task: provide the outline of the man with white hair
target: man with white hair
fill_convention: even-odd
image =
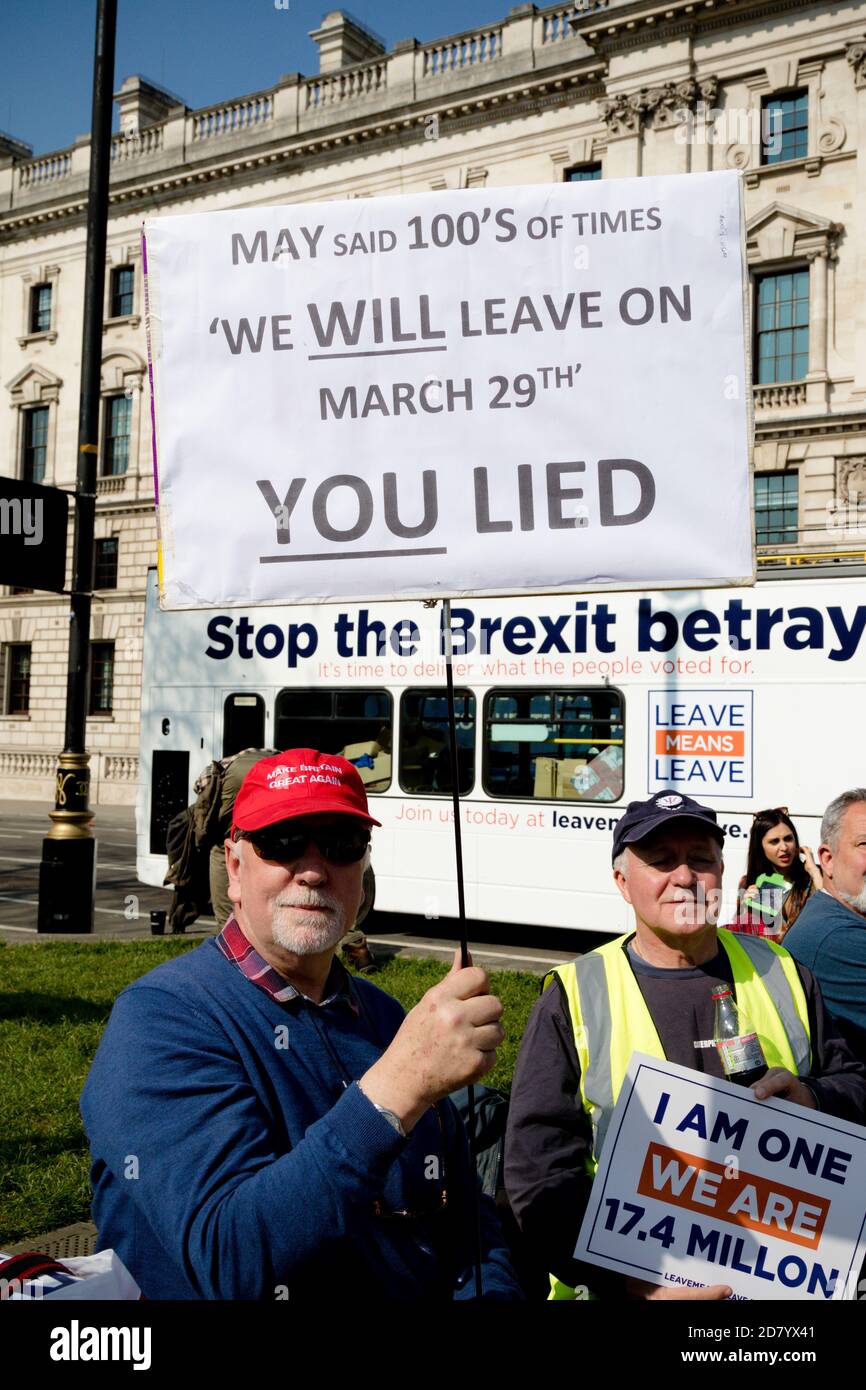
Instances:
[[[446,1096],[490,1071],[504,1035],[484,971],[459,964],[409,1012],[367,980],[350,977],[334,954],[361,904],[372,818],[360,774],[346,759],[305,748],[256,761],[235,800],[232,836],[225,844],[233,913],[218,936],[135,981],[116,1002],[82,1095],[82,1113],[92,1152],[93,1213],[102,1248],[114,1247],[148,1298],[314,1301],[328,1309],[349,1290],[373,1307],[379,1300],[438,1301],[475,1297],[472,1189],[477,1181],[461,1120]],[[521,1297],[489,1198],[480,1198],[483,1296],[508,1299]]]
[[[812,894],[784,941],[786,949],[816,976],[828,1007],[856,1054],[866,1062],[866,788],[860,787],[842,793],[829,804],[823,816],[818,860],[823,874],[823,891]]]

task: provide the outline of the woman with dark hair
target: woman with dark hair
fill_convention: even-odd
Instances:
[[[744,911],[755,921],[762,923],[764,932],[780,940],[793,924],[812,892],[822,887],[822,875],[809,848],[800,845],[797,831],[784,806],[755,813],[748,848],[747,870],[739,885]]]

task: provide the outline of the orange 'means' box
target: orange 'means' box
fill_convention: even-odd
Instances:
[[[688,755],[718,757],[743,757],[745,750],[745,732],[741,730],[690,730],[656,729],[656,754],[669,756]]]

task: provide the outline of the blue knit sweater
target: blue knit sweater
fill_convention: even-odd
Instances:
[[[378,1299],[449,1299],[474,1297],[472,1223],[467,1210],[469,1184],[476,1182],[462,1123],[449,1101],[429,1111],[404,1141],[354,1084],[382,1053],[400,1026],[404,1012],[396,1001],[365,980],[352,979],[350,993],[319,1007],[301,998],[282,1006],[248,979],[210,941],[138,979],[117,998],[82,1094],[81,1110],[92,1153],[93,1218],[99,1231],[99,1249],[115,1248],[149,1299],[320,1300],[353,1291],[368,1304]],[[484,1296],[520,1298],[492,1205],[482,1198]]]

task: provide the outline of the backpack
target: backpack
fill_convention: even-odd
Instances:
[[[471,1149],[482,1190],[489,1196],[495,1199],[503,1184],[504,1142],[508,1111],[508,1097],[502,1092],[484,1085],[476,1085],[474,1089],[475,1111],[475,1136]],[[449,1095],[464,1123],[468,1125],[468,1088],[464,1087]]]
[[[193,789],[196,795],[196,800],[189,809],[193,824],[196,847],[208,849],[222,837],[219,833],[219,820],[220,816],[223,784],[226,773],[237,755],[210,762],[196,779]]]

